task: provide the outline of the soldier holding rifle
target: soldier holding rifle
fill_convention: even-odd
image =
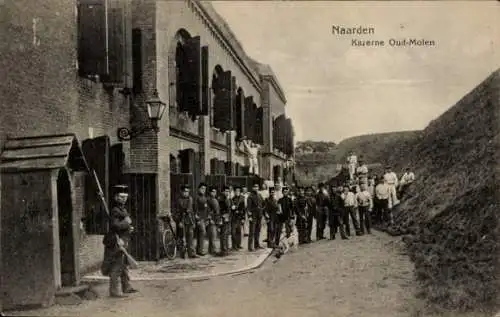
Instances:
[[[114,197],[114,206],[110,212],[110,230],[105,236],[103,242],[105,247],[104,260],[101,269],[102,273],[110,277],[110,285],[109,291],[111,297],[125,297],[124,293],[133,293],[138,292],[131,286],[128,268],[129,262],[126,251],[130,238],[130,234],[134,230],[130,216],[126,208],[126,204],[128,197],[127,186],[123,185],[118,185],[114,187],[115,194]],[[120,281],[121,283],[121,293],[120,290]]]
[[[194,238],[195,220],[193,208],[193,199],[190,194],[188,186],[185,185],[181,187],[182,192],[181,196],[178,201],[177,209],[174,213],[173,217],[176,224],[176,234],[178,241],[178,245],[180,249],[182,258],[185,258],[186,254],[186,250],[190,258],[196,258],[194,246]]]

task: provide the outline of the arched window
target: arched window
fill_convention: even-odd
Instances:
[[[216,65],[212,77],[212,81],[211,85],[212,91],[212,105],[210,113],[210,120],[211,126],[218,128],[217,123],[218,122],[217,118],[225,114],[220,112],[221,108],[220,105],[221,101],[221,87],[220,82],[221,76],[224,71],[220,65]]]

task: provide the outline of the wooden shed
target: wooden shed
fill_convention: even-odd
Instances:
[[[1,155],[1,216],[0,227],[1,233],[2,273],[1,291],[3,295],[3,309],[10,309],[22,306],[48,306],[54,302],[56,292],[67,286],[75,286],[79,284],[78,247],[80,218],[73,209],[72,172],[87,170],[87,164],[75,134],[43,136],[7,139]]]

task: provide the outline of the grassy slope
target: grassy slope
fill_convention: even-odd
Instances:
[[[407,239],[410,255],[415,262],[418,277],[422,282],[422,295],[445,308],[467,310],[493,304],[497,300],[499,285],[497,281],[498,255],[499,250],[497,240],[499,207],[497,177],[499,145],[500,137],[498,114],[500,110],[500,72],[497,71],[445,113],[433,122],[425,129],[421,138],[408,149],[401,149],[383,158],[400,166],[409,165],[416,173],[417,181],[409,191],[408,197],[395,210],[396,227],[389,229],[393,233],[413,233]]]

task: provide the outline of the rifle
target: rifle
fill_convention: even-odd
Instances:
[[[98,194],[100,198],[103,207],[109,219],[111,218],[109,209],[105,199],[103,191],[99,180],[95,171],[96,170],[92,170],[91,174],[92,174],[93,178],[98,190]],[[125,255],[131,268],[134,269],[138,268],[138,263],[128,252],[122,245],[118,244],[120,249]],[[117,241],[119,241],[119,237],[117,235]]]

